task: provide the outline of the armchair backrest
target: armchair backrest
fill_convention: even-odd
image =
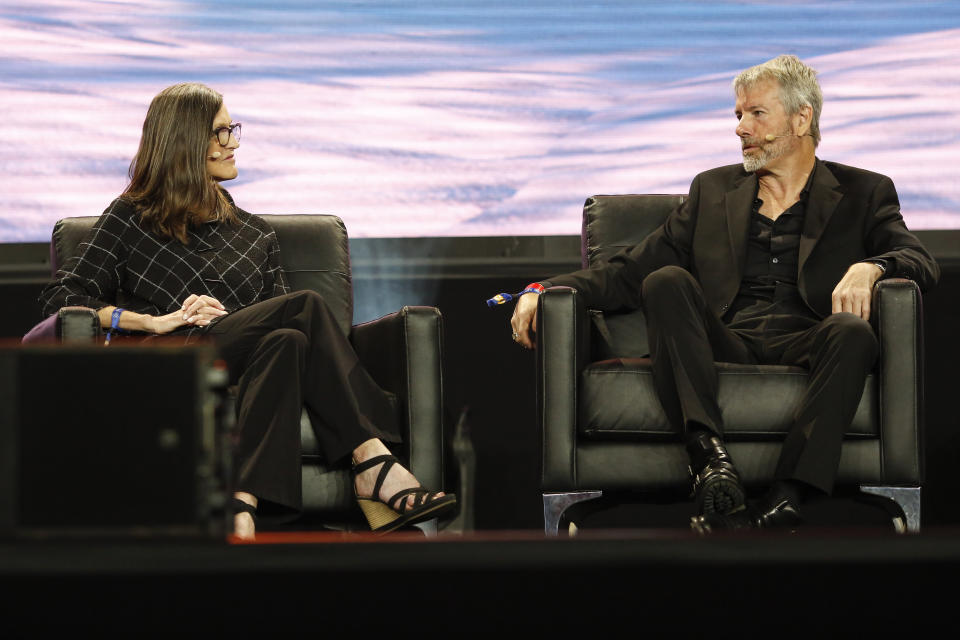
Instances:
[[[338,216],[302,214],[298,215],[260,215],[276,232],[281,251],[281,262],[292,290],[315,290],[323,296],[345,334],[349,333],[353,317],[353,302],[348,237],[345,225]],[[64,218],[54,226],[51,245],[51,268],[54,273],[71,256],[76,254],[80,243],[84,240],[96,220],[96,216]]]
[[[622,249],[639,243],[660,225],[668,215],[686,199],[686,195],[643,194],[639,195],[594,195],[586,200],[583,212],[582,257],[584,269],[606,260]]]
[[[582,258],[584,268],[595,266],[607,260],[622,249],[640,243],[653,231],[662,224],[666,217],[686,199],[686,195],[641,194],[637,195],[595,195],[586,200],[583,211]],[[591,341],[594,359],[598,360],[616,357],[645,357],[648,352],[645,319],[641,310],[624,313],[609,313],[595,316],[596,335]]]

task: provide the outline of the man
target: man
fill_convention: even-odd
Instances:
[[[832,492],[838,466],[843,433],[852,421],[866,378],[878,355],[878,343],[869,323],[872,286],[881,277],[909,277],[924,290],[936,283],[940,272],[934,260],[904,225],[893,181],[876,173],[816,159],[822,96],[815,72],[793,56],[781,56],[740,73],[734,81],[736,132],[742,144],[743,163],[703,172],[692,181],[688,199],[642,243],[621,252],[603,266],[549,279],[541,285],[577,288],[589,307],[605,310],[642,307],[646,315],[655,388],[667,417],[684,438],[693,476],[693,491],[700,513],[690,525],[701,534],[722,529],[794,527],[801,523],[800,506],[810,495]],[[740,477],[724,445],[714,361],[804,366],[810,370],[808,386],[782,450],[772,487],[757,505],[747,506]],[[533,349],[539,284],[520,297],[511,321],[516,342]]]

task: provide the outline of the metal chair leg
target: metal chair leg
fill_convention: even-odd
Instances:
[[[469,421],[469,408],[465,407],[461,412],[452,439],[452,448],[458,472],[457,496],[458,508],[457,515],[451,520],[443,524],[440,530],[443,534],[461,534],[473,531],[475,527],[474,520],[476,457]]]
[[[566,509],[577,503],[601,497],[603,491],[577,491],[579,492],[543,493],[544,527],[546,535],[558,535],[559,522]]]
[[[898,533],[918,533],[920,529],[921,493],[921,487],[894,487],[860,486],[862,492],[887,498],[895,502],[903,512],[905,519],[898,516],[894,517],[894,525]]]
[[[436,537],[438,534],[438,521],[436,518],[429,520],[413,525],[416,528],[420,529],[423,533],[425,537]]]

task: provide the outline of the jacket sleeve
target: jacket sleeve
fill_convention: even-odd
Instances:
[[[43,289],[39,299],[45,315],[51,315],[64,306],[86,306],[96,310],[114,304],[121,277],[121,272],[126,259],[126,250],[123,239],[130,222],[116,213],[127,205],[116,199],[94,224],[87,237],[78,246],[78,254],[69,258],[57,272],[54,280]]]
[[[565,275],[552,277],[543,284],[553,286],[568,286],[577,290],[583,297],[588,307],[605,311],[638,308],[641,304],[641,288],[643,280],[652,272],[664,266],[673,265],[690,270],[692,246],[699,204],[700,176],[696,176],[691,185],[688,198],[668,216],[664,223],[638,244],[624,249],[609,259],[606,263]]]
[[[882,260],[887,267],[884,274],[884,278],[897,277],[905,278],[915,281],[921,290],[925,291],[935,285],[939,278],[940,270],[935,260],[921,243],[907,228],[901,215],[899,200],[892,179],[882,175],[880,180],[873,191],[871,209],[874,213],[869,220],[866,232],[865,249],[870,256],[869,260]]]
[[[279,244],[275,232],[271,231],[269,236],[270,244],[267,272],[265,275],[265,283],[272,283],[268,297],[275,297],[289,293],[290,288],[281,264]],[[266,286],[264,293],[267,293]]]

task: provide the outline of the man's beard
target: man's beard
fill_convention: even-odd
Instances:
[[[748,155],[743,154],[743,162],[744,170],[748,172],[754,172],[764,168],[772,161],[781,157],[790,151],[790,137],[779,137],[774,142],[763,143],[758,147],[759,151]],[[788,132],[780,135],[790,136],[791,134]]]

